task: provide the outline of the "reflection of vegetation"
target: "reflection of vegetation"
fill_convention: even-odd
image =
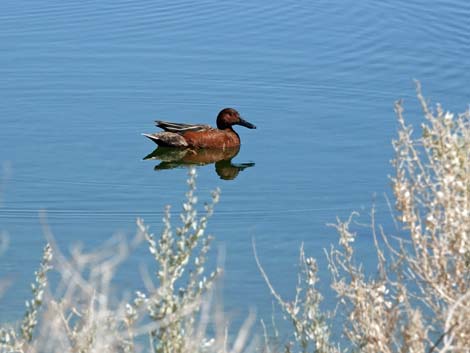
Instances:
[[[222,149],[193,149],[185,148],[163,147],[159,147],[150,154],[143,158],[146,160],[160,160],[161,162],[153,168],[156,170],[160,170],[191,166],[199,166],[211,164],[215,163],[215,169],[220,178],[226,180],[231,180],[236,178],[240,171],[255,165],[255,163],[233,163],[232,160],[239,153],[240,146]]]
[[[0,327],[0,352],[129,352],[146,351],[171,353],[188,352],[371,352],[467,352],[470,335],[470,112],[456,117],[438,108],[436,113],[431,112],[419,92],[427,123],[422,138],[415,140],[410,127],[405,124],[400,103],[396,105],[399,127],[398,139],[394,143],[396,155],[394,162],[396,174],[392,180],[401,229],[398,237],[388,237],[374,222],[373,212],[370,230],[377,254],[377,274],[374,278],[366,275],[353,245],[357,235],[351,228],[355,214],[345,221],[338,220],[334,226],[339,233],[339,248],[332,248],[328,253],[333,289],[339,297],[337,313],[343,313],[346,348],[342,349],[332,341],[330,334],[333,313],[325,313],[320,309],[322,297],[317,288],[318,278],[316,260],[305,255],[303,246],[300,253],[301,270],[293,302],[283,299],[274,288],[262,267],[255,249],[255,257],[261,273],[288,320],[293,323],[292,334],[282,349],[274,346],[265,326],[265,345],[247,345],[251,320],[247,320],[236,336],[229,333],[222,309],[211,307],[206,299],[221,269],[216,269],[206,275],[206,262],[211,240],[206,234],[206,225],[220,194],[216,191],[202,216],[198,216],[194,169],[190,169],[189,188],[181,217],[182,225],[175,229],[170,225],[170,215],[168,209],[164,218],[164,228],[160,237],[154,237],[142,221],[138,220],[138,235],[128,244],[119,241],[91,254],[74,252],[71,260],[67,260],[55,249],[55,267],[63,279],[54,298],[45,290],[46,277],[51,261],[51,247],[47,246],[33,289],[34,299],[28,302],[25,319],[18,327]],[[141,240],[145,240],[157,266],[155,279],[146,278],[147,291],[137,293],[131,302],[116,303],[111,300],[110,281],[117,266]],[[141,333],[150,335],[150,349],[143,349],[143,342],[136,339]]]

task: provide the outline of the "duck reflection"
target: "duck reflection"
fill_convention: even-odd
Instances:
[[[155,171],[194,165],[200,166],[215,163],[215,170],[221,179],[228,180],[232,180],[236,178],[240,171],[255,165],[253,162],[245,163],[233,163],[232,160],[239,152],[241,146],[223,149],[192,149],[186,148],[164,147],[160,146],[144,158],[144,160],[160,160],[161,162],[154,167]]]

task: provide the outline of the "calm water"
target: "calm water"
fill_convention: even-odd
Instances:
[[[186,190],[186,169],[154,170],[158,162],[144,159],[156,146],[139,134],[156,131],[154,119],[212,124],[219,109],[228,106],[236,107],[247,120],[257,125],[257,131],[238,127],[243,145],[232,163],[252,163],[233,180],[220,180],[213,164],[198,168],[198,187],[201,199],[207,199],[211,188],[222,187],[222,198],[208,229],[216,236],[215,251],[222,247],[226,253],[224,289],[227,308],[236,315],[245,316],[249,308],[257,307],[259,317],[270,317],[272,299],[256,268],[250,240],[256,238],[259,255],[274,284],[286,298],[293,295],[298,249],[304,241],[307,253],[318,258],[324,278],[326,269],[323,250],[337,241],[332,230],[326,224],[357,209],[367,216],[375,194],[379,219],[388,226],[390,215],[382,195],[389,192],[389,161],[393,156],[390,142],[396,131],[392,102],[405,97],[406,115],[412,123],[420,120],[412,79],[420,79],[427,97],[454,111],[464,111],[470,101],[469,26],[470,4],[467,0],[378,2],[374,1],[179,1],[23,1],[3,0],[0,4],[0,147],[1,185],[0,230],[9,234],[10,246],[0,259],[1,276],[14,281],[0,302],[0,320],[19,318],[45,241],[37,211],[44,210],[60,247],[66,251],[78,242],[91,250],[116,233],[134,234],[136,217],[141,215],[156,233],[160,230],[163,205],[172,204],[176,213]],[[117,288],[139,287],[139,264],[153,265],[142,247],[116,279]],[[370,236],[365,230],[358,240],[365,263],[371,261]]]

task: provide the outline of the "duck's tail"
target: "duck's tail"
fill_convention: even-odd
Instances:
[[[171,147],[186,147],[189,145],[188,144],[184,138],[180,135],[176,133],[170,132],[159,132],[161,133],[149,134],[143,133],[142,135],[148,138],[160,146]]]

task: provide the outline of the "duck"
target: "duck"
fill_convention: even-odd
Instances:
[[[255,125],[247,121],[241,117],[237,110],[230,108],[224,108],[218,113],[216,121],[217,128],[203,124],[194,124],[178,123],[156,120],[156,126],[165,131],[151,134],[144,133],[142,135],[148,138],[160,146],[165,147],[190,148],[196,149],[205,148],[231,148],[241,146],[240,137],[233,128],[234,125],[239,125],[251,129],[256,129]]]

